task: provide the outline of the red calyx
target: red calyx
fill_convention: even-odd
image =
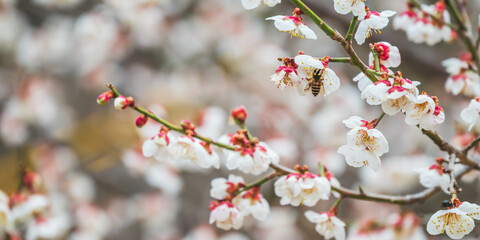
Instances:
[[[136,118],[135,123],[136,127],[140,128],[144,126],[147,122],[149,117],[144,114],[143,114]]]

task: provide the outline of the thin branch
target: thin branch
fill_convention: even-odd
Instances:
[[[251,184],[247,185],[240,190],[235,193],[235,196],[241,193],[254,187],[259,187],[266,182],[267,182],[277,177],[288,174],[282,171],[276,171],[271,174],[263,178],[258,180],[255,182]]]
[[[349,43],[351,44],[353,36],[353,34],[357,25],[358,21],[358,17],[356,16],[354,16],[354,17],[351,21],[347,32],[345,40]]]
[[[183,134],[185,134],[185,132],[182,128],[171,123],[157,116],[153,113],[147,110],[137,106],[135,106],[131,108],[138,112],[144,114],[150,118],[160,123],[165,126],[171,130],[179,132]],[[196,133],[193,137],[225,149],[231,150],[235,150],[235,147],[224,144],[217,142],[214,141],[210,139],[197,134]],[[115,89],[113,85],[109,84],[105,85],[114,93],[114,97],[117,97],[122,95]]]
[[[444,151],[450,154],[454,154],[460,161],[460,163],[461,163],[470,167],[470,168],[479,170],[480,166],[474,161],[468,158],[464,152],[458,150],[447,142],[435,132],[430,130],[421,129],[422,133],[428,137],[438,146],[440,150]]]
[[[330,62],[347,63],[353,64],[352,63],[351,58],[349,57],[339,57],[337,58],[330,58],[329,61]]]
[[[378,72],[381,72],[379,60],[378,56],[373,47],[371,47],[370,50],[373,55],[374,59],[375,70]]]
[[[469,145],[462,150],[463,154],[465,154],[465,156],[468,152],[470,150],[476,146],[480,141],[480,137],[478,137],[472,141]]]

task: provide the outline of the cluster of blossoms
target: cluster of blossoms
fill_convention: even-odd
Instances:
[[[231,115],[236,124],[242,128],[235,133],[223,136],[218,143],[199,136],[193,124],[185,120],[181,124],[181,129],[164,123],[158,134],[143,143],[142,149],[145,157],[153,157],[159,161],[173,161],[186,160],[202,168],[220,168],[220,158],[210,145],[214,144],[223,148],[225,159],[225,165],[228,170],[239,170],[244,173],[258,175],[264,173],[271,167],[277,171],[253,185],[246,185],[242,177],[231,175],[227,178],[217,178],[212,181],[210,194],[215,200],[210,203],[210,223],[224,230],[241,228],[245,217],[251,215],[258,220],[265,220],[270,212],[270,205],[260,193],[260,186],[266,181],[279,176],[274,185],[275,194],[280,198],[280,205],[304,206],[313,207],[321,200],[328,200],[332,191],[342,191],[334,188],[340,185],[334,176],[325,169],[319,175],[309,172],[307,167],[296,167],[296,173],[278,169],[279,156],[264,143],[251,136],[244,124],[247,116],[246,111],[242,108],[233,110]],[[362,73],[355,78],[361,91],[361,96],[369,105],[381,105],[384,114],[392,116],[400,112],[405,113],[405,124],[429,130],[444,122],[444,113],[435,96],[430,96],[425,92],[420,93],[417,87],[420,83],[403,77],[401,72],[394,73],[389,68],[399,67],[401,60],[398,48],[386,42],[380,42],[370,45],[372,52],[369,57],[369,68],[364,72],[373,74],[368,76]],[[334,71],[329,68],[330,57],[316,58],[300,52],[297,56],[281,58],[282,64],[270,78],[278,88],[294,87],[301,93],[326,96],[338,90],[340,86],[340,80]],[[351,117],[343,122],[350,130],[347,134],[347,144],[340,147],[337,152],[344,156],[348,165],[355,167],[369,166],[376,171],[381,167],[380,157],[389,151],[388,142],[382,133],[375,129],[383,114],[380,118],[368,121],[356,116]],[[401,25],[413,41],[433,44],[441,40],[447,40],[446,31],[451,38],[451,31],[446,25],[450,20],[443,1],[439,1],[431,10],[427,5],[421,12],[416,11],[410,4],[407,13],[403,13],[395,20],[397,27]],[[460,238],[472,231],[474,225],[473,220],[479,212],[479,206],[467,202],[461,203],[454,194],[448,210],[440,210],[432,216],[427,226],[427,231],[431,234],[447,233],[451,238]],[[395,12],[391,11],[376,12],[369,9],[362,0],[335,0],[334,5],[337,12],[347,14],[351,12],[360,21],[354,37],[358,44],[363,44],[372,34],[386,27]],[[316,224],[315,229],[326,238],[345,239],[345,223],[336,217],[337,208],[340,198],[329,212],[316,213],[312,211],[305,212],[306,219]],[[454,170],[443,167],[445,160],[438,158],[437,163],[426,169],[420,170],[420,183],[427,188],[439,187],[447,193],[452,193],[452,180],[449,175]],[[302,11],[297,7],[291,16],[275,16],[265,20],[273,20],[276,28],[298,38],[317,39],[316,35],[302,20]],[[395,236],[383,236],[379,239],[410,238],[412,231],[407,234],[395,230],[418,230],[418,219],[403,216],[388,227],[394,230]],[[443,63],[450,68],[453,82],[464,78],[465,72],[469,70],[472,64],[460,62],[453,68],[451,59]],[[114,102],[115,109],[136,108],[132,97],[116,96]],[[244,8],[251,9],[263,3],[268,6],[274,6],[281,1],[242,0]],[[476,103],[475,109],[462,115],[470,115],[471,122],[476,123],[480,110],[478,98],[470,104]],[[97,99],[98,104],[106,104],[114,96],[113,92],[106,92]],[[147,113],[143,113],[135,122],[138,127],[144,126],[149,118]],[[446,83],[454,88],[457,94],[467,87],[466,79],[461,88],[455,83]],[[375,226],[368,225],[360,231],[376,230]],[[409,28],[405,27],[407,21],[414,21]],[[181,135],[172,134],[172,130],[182,133]],[[438,39],[438,33],[443,34]]]
[[[362,240],[373,239],[411,239],[422,240],[427,239],[421,226],[421,219],[415,214],[411,212],[400,214],[396,213],[390,215],[383,219],[379,218],[377,219],[369,218],[363,219],[360,223],[353,227],[349,233],[348,239]]]
[[[363,89],[361,95],[369,105],[381,105],[384,112],[388,115],[392,116],[401,111],[406,114],[405,122],[409,125],[418,125],[424,129],[430,130],[443,122],[445,117],[442,108],[438,103],[438,99],[434,96],[430,97],[423,91],[420,95],[417,87],[420,83],[416,81],[412,81],[406,78],[403,78],[401,72],[396,72],[392,78],[387,66],[396,67],[400,57],[397,50],[387,43],[376,43],[373,48],[377,55],[382,75],[379,81],[370,84],[363,75],[356,76],[360,89]]]
[[[270,164],[274,163],[278,163],[279,159],[278,155],[269,148],[266,143],[260,142],[257,138],[249,139],[247,130],[240,129],[236,134],[230,134],[221,138],[220,141],[225,143],[235,148],[235,151],[228,150],[224,149],[224,153],[226,157],[226,165],[227,169],[232,170],[237,169],[245,173],[257,175],[262,173],[268,170]]]
[[[456,33],[452,31],[448,24],[450,24],[450,16],[446,9],[444,1],[439,1],[434,5],[421,5],[421,11],[416,9],[414,5],[408,3],[408,9],[400,14],[394,19],[393,28],[397,30],[402,30],[406,32],[409,40],[415,43],[425,43],[429,45],[434,45],[443,40],[447,42],[451,41],[456,38]]]
[[[216,223],[217,227],[227,230],[232,229],[230,228],[238,229],[242,226],[244,217],[251,215],[256,219],[262,221],[266,219],[270,211],[270,208],[268,203],[259,192],[260,188],[258,187],[253,187],[247,190],[239,191],[246,186],[242,177],[233,175],[229,175],[228,179],[222,178],[217,178],[212,180],[210,194],[217,201],[212,201],[210,205],[210,224]]]
[[[462,54],[460,58],[450,58],[443,61],[442,64],[445,68],[449,76],[445,84],[445,89],[454,95],[462,94],[468,96],[480,96],[480,78],[479,74],[472,70],[473,68],[472,57],[470,53]]]

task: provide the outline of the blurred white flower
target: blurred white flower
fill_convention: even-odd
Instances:
[[[264,221],[268,216],[270,212],[270,207],[267,200],[260,194],[258,186],[253,188],[245,191],[235,197],[232,201],[234,205],[238,208],[243,216],[247,216],[251,214],[254,218],[260,221]]]
[[[306,206],[314,206],[320,199],[324,200],[328,200],[330,195],[331,187],[330,183],[327,178],[318,176],[308,172],[303,174],[297,173],[292,173],[288,175],[280,177],[274,184],[275,188],[275,194],[281,198],[280,203],[281,205],[285,205],[290,204],[293,206],[298,206],[302,204]]]
[[[346,235],[345,230],[345,223],[338,218],[334,215],[328,212],[323,212],[319,214],[315,212],[311,211],[307,211],[305,214],[306,218],[311,222],[316,224],[315,228],[318,233],[328,240],[334,238],[337,240],[344,240]]]
[[[468,131],[472,131],[471,130],[476,123],[480,114],[480,97],[479,99],[478,97],[471,100],[468,106],[461,111],[461,118],[465,123],[469,125]]]
[[[178,172],[171,168],[162,164],[155,164],[148,168],[145,174],[145,181],[151,186],[159,189],[167,195],[172,196],[177,196],[183,188],[183,181]]]
[[[189,160],[196,165],[202,168],[207,168],[214,167],[217,169],[219,168],[220,164],[219,158],[216,152],[214,152],[208,144],[201,144],[205,142],[200,142],[200,140],[196,140],[191,137],[186,136],[182,136],[172,140],[170,144],[168,145],[168,149],[174,158],[182,160]]]
[[[364,0],[334,0],[334,7],[335,11],[341,14],[347,14],[351,12],[355,16],[357,16],[359,20],[363,20],[367,14],[366,10],[365,9],[365,5]]]
[[[253,9],[257,7],[263,2],[265,6],[272,7],[282,2],[280,1],[282,0],[243,0],[241,1],[244,8],[248,10]]]
[[[243,220],[244,218],[237,207],[235,207],[232,203],[224,201],[219,203],[212,203],[210,209],[211,210],[209,222],[211,224],[216,223],[216,226],[224,230],[229,230],[232,228],[237,230],[241,228],[243,224]]]
[[[449,188],[450,180],[450,176],[446,173],[444,173],[444,169],[442,165],[440,164],[436,164],[432,165],[428,168],[419,168],[415,169],[416,172],[420,174],[419,179],[421,185],[427,188],[431,188],[440,187],[446,194],[450,194]]]
[[[11,209],[11,214],[14,222],[26,222],[32,219],[35,214],[41,213],[46,211],[49,205],[49,201],[47,197],[43,195],[36,194],[28,196],[25,196],[21,194],[17,194],[11,199],[13,206]]]
[[[273,20],[276,28],[280,31],[287,32],[293,37],[305,39],[313,39],[313,40],[317,39],[315,32],[308,27],[302,22],[301,13],[294,11],[294,15],[290,16],[278,15],[271,17],[265,19],[268,20]]]
[[[218,200],[222,200],[224,199],[231,194],[235,193],[241,187],[245,186],[245,182],[242,177],[233,175],[233,174],[228,175],[228,180],[224,178],[216,178],[211,181],[211,183],[210,196]]]

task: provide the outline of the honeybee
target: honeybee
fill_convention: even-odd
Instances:
[[[323,85],[323,79],[324,81],[323,75],[325,68],[321,68],[323,69],[316,69],[313,74],[312,78],[307,85],[304,90],[306,92],[310,90],[311,87],[312,94],[316,97],[320,92],[323,96],[325,92],[325,89]]]

